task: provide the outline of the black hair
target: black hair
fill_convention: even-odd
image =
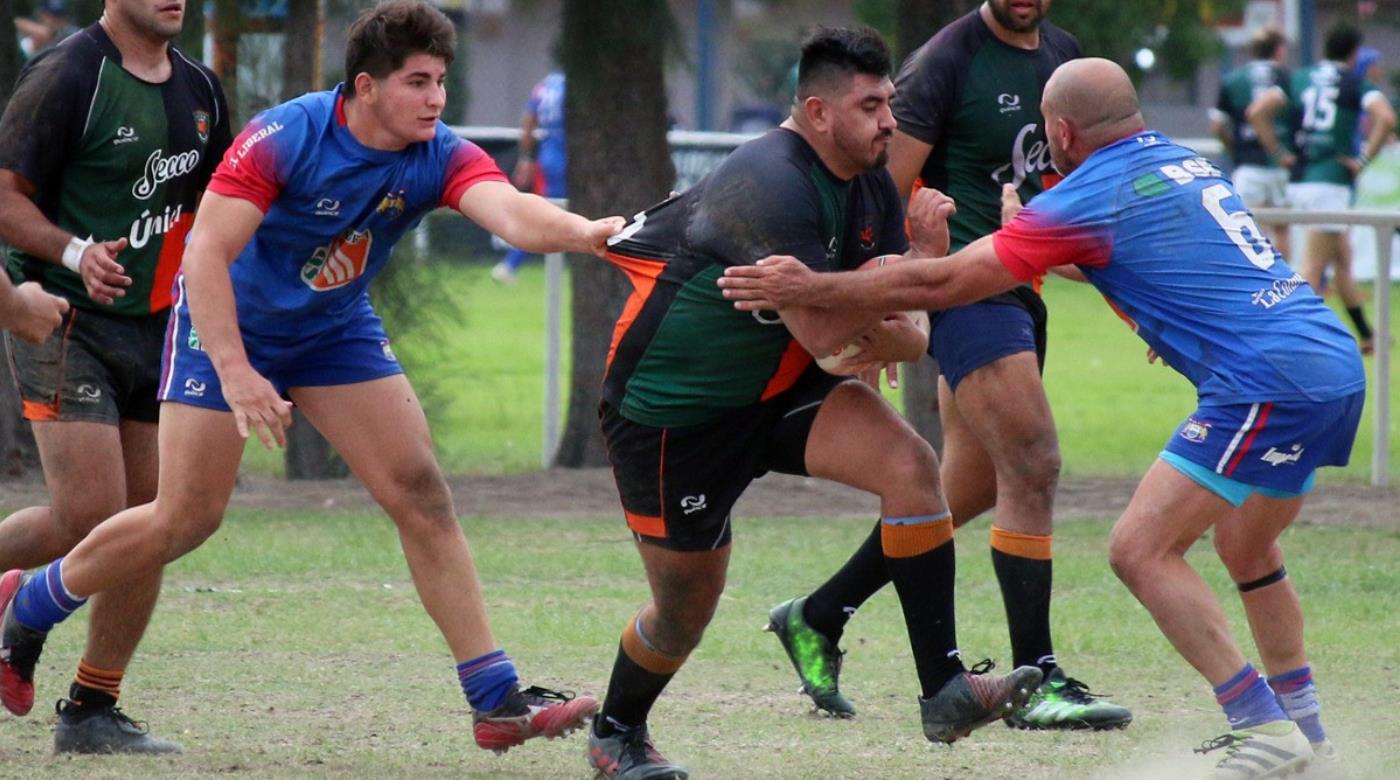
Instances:
[[[1343,62],[1349,59],[1362,44],[1362,34],[1356,27],[1344,22],[1336,25],[1329,32],[1326,38],[1324,49],[1324,55],[1327,60]]]
[[[387,0],[360,14],[349,28],[345,59],[345,95],[348,99],[354,95],[354,81],[359,73],[367,73],[375,79],[382,79],[401,67],[409,56],[420,53],[443,59],[448,65],[454,60],[456,45],[456,32],[450,20],[437,8],[420,0]]]
[[[799,100],[834,87],[836,78],[846,78],[858,74],[890,76],[892,67],[889,50],[881,36],[869,27],[848,28],[816,27],[802,42],[796,94]]]

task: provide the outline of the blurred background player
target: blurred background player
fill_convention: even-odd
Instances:
[[[426,419],[369,301],[368,284],[389,259],[395,243],[434,208],[451,207],[489,230],[536,251],[599,252],[622,218],[589,221],[515,189],[480,148],[459,139],[441,120],[446,69],[456,51],[454,27],[442,12],[419,0],[391,0],[363,12],[351,26],[346,48],[346,84],[268,109],[246,127],[216,169],[190,236],[176,290],[159,389],[161,471],[156,499],[102,522],[68,554],[26,578],[16,569],[0,577],[0,674],[6,684],[31,678],[46,632],[95,594],[151,574],[203,543],[221,524],[250,432],[269,446],[283,444],[292,398],[394,521],[417,593],[454,656],[461,686],[474,712],[473,736],[480,747],[502,751],[535,736],[555,737],[581,725],[597,709],[597,701],[532,687],[521,691],[514,665],[492,636],[472,556],[433,450]]]
[[[1262,145],[1271,156],[1285,157],[1286,148],[1274,130],[1274,118],[1287,109],[1298,121],[1298,159],[1288,197],[1293,208],[1305,211],[1342,211],[1350,208],[1355,177],[1381,148],[1396,124],[1396,114],[1385,96],[1374,84],[1354,74],[1355,58],[1363,37],[1357,28],[1344,23],[1333,28],[1325,38],[1325,60],[1295,72],[1287,86],[1267,89],[1253,104],[1248,114]],[[1352,273],[1349,231],[1343,223],[1307,225],[1301,274],[1315,290],[1322,290],[1324,272],[1331,268],[1333,283],[1353,324],[1362,354],[1370,354],[1375,348],[1373,334],[1362,309],[1365,298]],[[1357,152],[1354,139],[1363,114],[1370,120],[1370,132],[1363,147]]]
[[[7,339],[23,403],[40,455],[52,506],[23,508],[0,523],[0,570],[33,567],[63,555],[105,518],[156,497],[158,389],[172,284],[199,199],[231,139],[227,104],[214,73],[168,44],[182,28],[183,8],[157,0],[107,0],[101,20],[37,56],[26,68],[0,124],[0,239],[11,245],[9,272],[17,279],[36,281],[69,301],[73,308],[60,331],[37,347]],[[92,610],[88,641],[67,701],[61,702],[54,746],[58,752],[172,752],[177,745],[148,735],[116,707],[126,668],[154,610],[161,579],[158,567],[98,597]],[[32,704],[32,664],[13,658],[0,690],[6,708],[23,716]]]
[[[1059,667],[1051,636],[1052,510],[1060,463],[1056,430],[1040,377],[1044,362],[1046,311],[1039,295],[1029,285],[976,302],[932,313],[933,330],[928,350],[940,365],[939,399],[944,445],[941,478],[955,525],[961,525],[996,507],[990,535],[991,555],[1006,609],[1014,666],[1038,666],[1046,678],[1037,695],[1007,722],[1022,728],[1115,728],[1129,724],[1131,712],[1090,693],[1087,685],[1066,675]],[[1039,105],[1043,86],[1058,64],[1081,55],[1074,37],[1044,20],[1050,0],[989,0],[949,25],[906,60],[897,77],[893,111],[898,122],[889,151],[889,170],[903,199],[921,183],[947,192],[958,206],[949,226],[954,250],[996,230],[1001,225],[1001,185],[1011,183],[1028,199],[1057,179],[1051,167]],[[839,690],[839,641],[847,621],[864,602],[891,580],[881,554],[880,524],[844,566],[808,596],[785,602],[770,610],[770,622],[816,706],[841,717],[856,711]]]
[[[566,176],[567,172],[564,119],[565,78],[563,72],[551,73],[537,83],[532,90],[521,122],[517,161],[511,180],[520,189],[548,198],[567,198]],[[520,266],[532,254],[512,245],[505,257],[491,269],[492,279],[504,284],[514,284]]]
[[[957,648],[953,590],[955,567],[952,523],[939,486],[937,458],[931,446],[868,384],[822,372],[812,362],[875,330],[872,360],[906,360],[921,354],[927,337],[902,314],[888,319],[879,312],[795,307],[757,316],[733,310],[713,282],[725,268],[783,254],[820,272],[856,267],[871,258],[908,251],[900,198],[884,165],[893,127],[889,51],[874,31],[819,28],[803,42],[797,98],[784,125],[740,146],[700,183],[638,216],[611,245],[608,259],[626,272],[635,289],[616,325],[599,416],[625,514],[647,574],[652,599],[625,626],[601,712],[590,734],[590,760],[596,771],[613,780],[682,780],[688,773],[660,755],[651,743],[647,720],[654,703],[700,641],[723,591],[731,549],[731,507],[752,481],[768,471],[824,477],[880,496],[880,565],[893,581],[903,610],[920,687],[919,710],[926,739],[950,743],[1012,711],[1042,678],[1032,665],[1000,677],[964,668]],[[941,221],[937,232],[913,225],[911,254],[942,254],[948,235]]]
[[[1229,149],[1232,168],[1231,177],[1241,197],[1249,208],[1286,207],[1289,170],[1296,159],[1291,148],[1293,134],[1287,123],[1287,113],[1276,116],[1276,133],[1282,145],[1281,157],[1273,159],[1260,143],[1258,135],[1247,118],[1247,112],[1253,101],[1270,89],[1287,85],[1289,80],[1287,65],[1288,51],[1286,38],[1278,28],[1266,27],[1256,32],[1250,43],[1251,61],[1229,72],[1222,81],[1216,105],[1210,111],[1210,131]],[[1270,226],[1270,238],[1282,256],[1289,258],[1288,227]]]
[[[66,0],[44,0],[36,5],[33,19],[21,17],[15,19],[16,29],[20,36],[20,55],[23,62],[36,56],[42,51],[60,42],[79,29],[73,24]]]
[[[814,273],[792,259],[769,259],[760,267],[729,267],[719,284],[742,311],[803,306],[860,307],[878,310],[951,305],[1013,287],[1060,265],[1072,264],[1130,321],[1152,351],[1195,385],[1199,406],[1169,439],[1111,532],[1109,556],[1114,571],[1146,608],[1178,653],[1209,682],[1231,729],[1197,751],[1224,750],[1211,780],[1252,780],[1285,776],[1314,762],[1338,756],[1320,722],[1320,707],[1304,643],[1303,614],[1277,539],[1297,517],[1319,467],[1347,464],[1366,393],[1361,359],[1339,319],[1280,257],[1253,221],[1225,174],[1194,151],[1144,127],[1135,90],[1123,68],[1105,59],[1083,59],[1061,65],[1045,88],[1043,110],[1055,165],[1067,178],[1035,199],[1006,226],[945,259],[920,259],[836,277]],[[1206,532],[1239,593],[1267,680],[1244,657],[1214,591],[1184,557]],[[918,222],[923,203],[911,203],[910,220]]]

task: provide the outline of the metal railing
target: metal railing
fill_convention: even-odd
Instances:
[[[1400,212],[1369,209],[1338,211],[1299,211],[1291,209],[1260,208],[1252,211],[1256,221],[1264,225],[1346,224],[1373,227],[1376,234],[1376,272],[1374,292],[1374,304],[1376,312],[1374,381],[1372,386],[1373,424],[1373,449],[1371,467],[1371,485],[1381,487],[1388,485],[1389,445],[1391,339],[1390,304],[1392,276],[1391,272],[1392,242],[1395,230],[1400,228]]]

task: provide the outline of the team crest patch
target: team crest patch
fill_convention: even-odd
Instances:
[[[193,115],[196,132],[201,143],[208,143],[210,132],[210,115],[206,112],[202,110],[194,110]]]
[[[300,273],[303,282],[315,291],[322,292],[345,286],[361,277],[366,271],[373,236],[369,230],[349,230],[328,246],[318,249],[304,265]]]
[[[399,192],[386,194],[376,208],[376,213],[384,216],[390,220],[396,219],[403,214],[406,208],[406,202],[402,191]]]
[[[861,229],[858,236],[861,249],[868,251],[873,250],[875,243],[875,232],[873,224],[867,223]]]
[[[1209,424],[1200,422],[1192,418],[1187,421],[1180,431],[1180,436],[1189,441],[1197,443],[1201,443],[1205,441],[1211,426]]]

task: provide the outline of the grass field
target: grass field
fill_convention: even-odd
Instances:
[[[538,262],[526,266],[516,287],[502,287],[490,281],[485,265],[450,264],[424,266],[415,272],[428,275],[424,283],[446,290],[458,309],[450,320],[391,334],[415,384],[427,396],[435,440],[447,470],[478,473],[511,473],[539,469],[542,433],[544,350],[544,274]],[[1115,317],[1092,288],[1051,277],[1044,292],[1050,311],[1050,343],[1045,385],[1057,420],[1067,476],[1138,475],[1146,469],[1173,429],[1194,406],[1194,392],[1185,379],[1169,369],[1146,363],[1144,344]],[[1369,405],[1349,468],[1326,471],[1322,479],[1365,479],[1369,473],[1372,436]],[[1400,381],[1392,382],[1391,478],[1400,478]],[[266,473],[280,468],[279,458],[252,446],[247,467]],[[1400,297],[1396,295],[1392,320],[1400,323]],[[1392,374],[1400,380],[1400,361],[1393,362]],[[567,373],[568,351],[563,356]]]
[[[581,735],[518,749],[499,759],[471,745],[468,717],[447,652],[415,597],[388,521],[360,514],[238,512],[214,539],[168,569],[163,602],[125,686],[124,704],[161,734],[183,741],[188,753],[170,759],[52,758],[48,704],[65,691],[83,639],[81,617],[54,631],[39,667],[36,711],[24,720],[0,715],[0,777],[324,777],[587,778]],[[814,585],[817,573],[831,570],[868,528],[867,520],[745,520],[738,528],[729,586],[712,629],[653,714],[653,731],[662,749],[702,778],[1178,778],[1207,763],[1189,750],[1225,728],[1206,685],[1176,656],[1105,564],[1107,525],[1098,521],[1070,522],[1058,530],[1055,621],[1066,668],[1135,709],[1137,719],[1127,731],[1103,734],[1014,732],[995,724],[950,749],[925,743],[919,728],[910,655],[892,593],[881,594],[850,624],[844,686],[861,713],[853,722],[811,716],[775,640],[760,631],[768,606]],[[485,582],[498,641],[517,658],[527,681],[602,692],[622,626],[646,597],[638,558],[622,526],[612,517],[596,520],[483,519],[466,522]],[[1400,596],[1400,533],[1305,527],[1288,532],[1289,568],[1310,612],[1309,637],[1331,737],[1351,759],[1354,778],[1390,778],[1399,752],[1389,710],[1400,653],[1395,644]],[[964,545],[959,563],[960,643],[969,661],[988,656],[1008,661],[1001,600],[983,547]],[[1192,557],[1224,599],[1239,632],[1245,629],[1230,587],[1205,545]]]

